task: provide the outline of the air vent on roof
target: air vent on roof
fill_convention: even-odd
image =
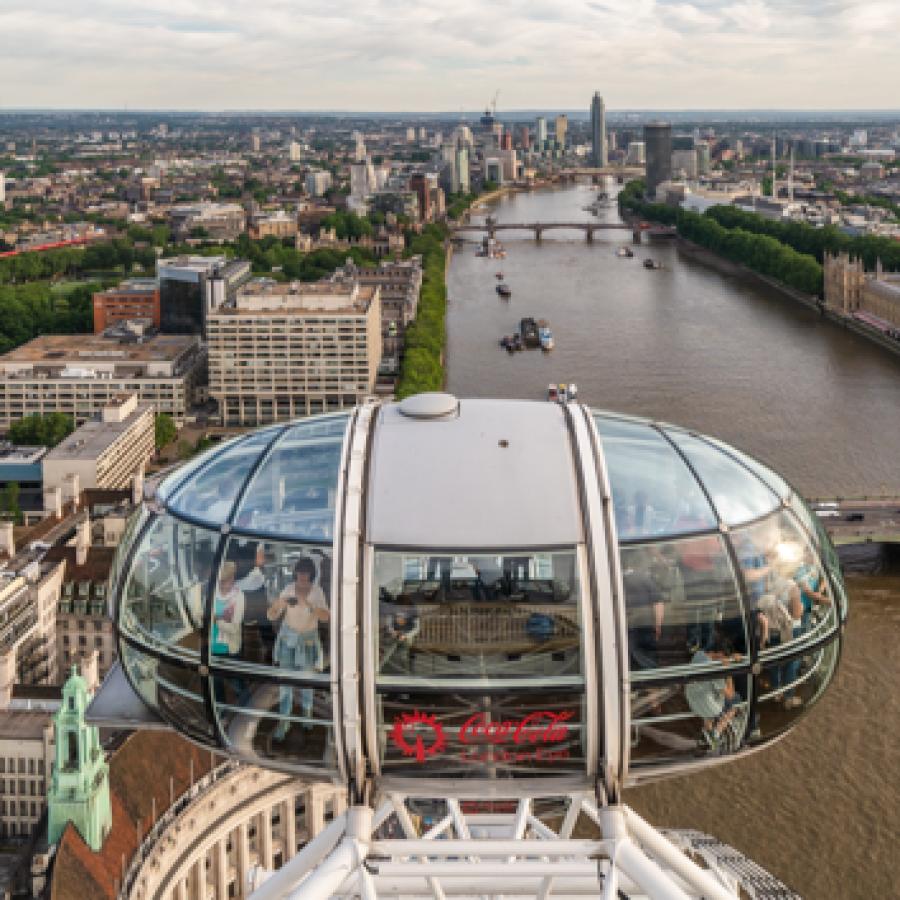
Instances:
[[[459,400],[453,394],[438,392],[418,394],[405,399],[400,404],[399,410],[402,415],[413,418],[422,419],[435,419],[458,415],[459,407]]]

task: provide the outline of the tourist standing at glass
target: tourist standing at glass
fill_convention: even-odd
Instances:
[[[224,561],[221,567],[215,595],[212,622],[211,650],[214,655],[236,656],[240,653],[242,644],[242,625],[244,616],[245,600],[243,593],[236,584],[236,564],[232,561]]]
[[[318,574],[316,563],[310,557],[303,557],[293,566],[294,581],[286,587],[269,608],[267,615],[270,621],[280,621],[273,654],[275,665],[300,672],[321,672],[324,666],[323,650],[318,631],[318,624],[330,620],[325,594],[316,582]],[[284,740],[290,725],[287,716],[291,714],[293,690],[282,685],[279,690],[279,712],[282,717],[273,736],[275,740]],[[304,728],[311,728],[313,690],[304,687],[301,691],[302,714],[305,719]]]

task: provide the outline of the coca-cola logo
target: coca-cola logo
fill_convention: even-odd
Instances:
[[[485,712],[473,714],[459,727],[458,740],[462,746],[460,758],[470,762],[483,761],[505,762],[550,761],[569,757],[567,749],[545,749],[549,745],[559,745],[569,737],[569,723],[575,712],[542,710],[533,712],[519,719],[491,719]],[[394,719],[391,735],[392,744],[405,756],[413,757],[419,764],[447,749],[447,738],[443,727],[434,715],[415,710],[411,713],[403,713]]]
[[[470,717],[459,730],[459,741],[464,744],[500,744],[529,745],[558,743],[567,739],[569,727],[567,723],[575,713],[571,711],[556,712],[545,710],[531,713],[518,720],[492,720],[484,713],[478,713]]]

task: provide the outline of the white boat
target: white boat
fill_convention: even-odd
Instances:
[[[548,326],[539,327],[539,338],[541,349],[547,351],[552,350],[554,346],[554,340],[552,332]]]

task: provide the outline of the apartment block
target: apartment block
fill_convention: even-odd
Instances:
[[[125,329],[102,335],[47,335],[36,338],[0,357],[0,430],[28,414],[58,412],[71,415],[77,426],[89,420],[103,407],[125,394],[136,393],[139,402],[152,404],[157,412],[168,413],[179,424],[183,423],[197,386],[204,373],[205,354],[197,337],[186,335],[154,335],[149,337]]]
[[[139,403],[137,393],[117,397],[101,408],[93,418],[83,424],[43,458],[42,464],[44,489],[63,486],[65,480],[73,474],[78,475],[80,488],[126,488],[132,483],[137,473],[144,470],[155,450],[154,405],[146,403]]]
[[[218,402],[222,423],[227,426],[254,426],[319,412],[352,407],[373,391],[382,353],[380,289],[376,286],[363,286],[357,283],[279,283],[261,278],[242,287],[233,306],[222,308],[208,317],[209,395]]]

